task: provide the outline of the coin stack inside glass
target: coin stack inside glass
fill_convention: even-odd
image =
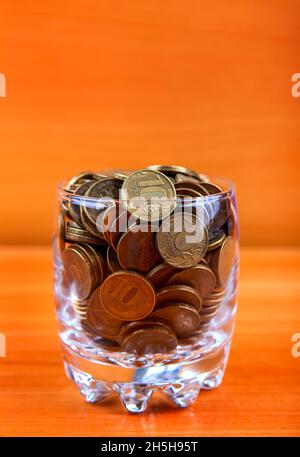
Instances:
[[[61,284],[61,295],[71,298],[74,311],[82,324],[82,329],[99,344],[111,344],[125,352],[139,354],[170,352],[186,339],[205,331],[219,311],[225,295],[227,282],[236,256],[235,210],[229,194],[219,185],[194,171],[181,167],[156,165],[138,171],[116,170],[100,173],[84,172],[72,178],[63,189],[58,225],[58,236],[62,267]]]

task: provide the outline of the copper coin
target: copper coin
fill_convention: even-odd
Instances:
[[[223,298],[225,294],[225,290],[223,288],[221,291],[217,292],[215,288],[207,298],[209,300],[214,300],[216,299]]]
[[[152,320],[149,318],[139,321],[125,322],[122,326],[119,332],[118,337],[118,341],[121,346],[123,339],[128,336],[131,333],[137,330],[147,328],[145,327],[150,327],[157,326],[164,327],[168,329],[169,327],[165,324],[157,320]]]
[[[58,227],[58,243],[60,252],[63,252],[65,248],[65,242],[66,238],[65,229],[65,216],[63,212],[60,212],[58,218],[58,223],[57,221]]]
[[[99,214],[103,211],[107,209],[107,204],[111,203],[113,199],[114,200],[119,200],[119,191],[122,185],[123,181],[116,178],[109,178],[103,178],[93,184],[88,190],[85,196],[87,197],[84,208],[84,212],[91,223],[96,224]]]
[[[118,216],[114,219],[110,225],[108,232],[108,239],[111,245],[116,249],[117,249],[118,242],[122,234],[127,232],[128,215],[127,211],[121,211]]]
[[[68,293],[72,294],[74,300],[84,300],[89,296],[95,283],[95,278],[92,264],[80,250],[76,249],[77,245],[74,244],[63,251],[61,257],[64,269],[63,276],[63,287],[68,289]]]
[[[216,198],[211,200],[211,204],[213,209],[213,217],[211,225],[212,229],[217,229],[223,226],[227,220],[229,216],[230,206],[230,201],[227,195],[220,195],[223,191],[221,187],[215,184],[207,182],[208,183],[201,183],[202,187],[206,189],[209,193],[209,195],[219,195]]]
[[[185,303],[177,303],[168,303],[161,305],[151,314],[150,318],[162,319],[162,321],[169,325],[169,326],[174,332],[176,336],[180,338],[189,336],[193,334],[199,327],[201,320],[198,312],[194,306],[189,305]]]
[[[216,249],[222,245],[226,237],[224,230],[220,229],[219,229],[212,232],[209,232],[209,239],[207,251],[208,252],[212,250]]]
[[[204,306],[202,307],[200,315],[202,316],[203,315],[211,314],[218,310],[220,306],[220,304],[212,306],[207,307],[209,306]]]
[[[177,268],[187,268],[196,265],[204,256],[206,252],[208,243],[208,233],[206,228],[202,221],[193,214],[179,213],[175,213],[169,218],[162,222],[157,237],[157,244],[158,250],[165,262]]]
[[[236,257],[237,249],[237,244],[236,240],[232,237],[228,236],[224,241],[221,247],[215,250],[210,252],[208,260],[210,266],[213,270],[216,275],[217,281],[217,286],[225,287],[227,283],[230,274]]]
[[[147,275],[148,280],[151,282],[155,289],[159,289],[168,283],[169,279],[178,271],[173,267],[170,265],[163,263],[162,263],[153,268]]]
[[[194,267],[181,271],[173,275],[167,284],[181,284],[190,286],[197,290],[203,299],[209,295],[212,291],[216,284],[216,279],[214,274],[210,268],[204,265],[200,264]]]
[[[152,311],[155,305],[155,292],[153,287],[149,281],[141,275],[137,273],[124,271],[118,271],[107,277],[100,289],[100,299],[107,312],[108,312],[113,316],[122,320],[126,320],[130,321],[142,319],[149,315]]]
[[[127,210],[138,219],[144,221],[157,221],[169,215],[174,209],[176,205],[176,192],[173,183],[167,176],[162,173],[148,169],[143,169],[134,172],[127,177],[123,183],[121,191],[121,196],[122,200],[126,201]]]
[[[124,233],[119,239],[117,247],[117,255],[119,263],[124,269],[137,271],[145,274],[149,272],[153,267],[161,262],[161,258],[155,246],[155,233],[151,232],[151,227],[146,225],[138,226],[140,227],[135,226],[129,229],[127,233]]]
[[[200,294],[193,288],[189,286],[183,285],[170,285],[164,287],[157,292],[156,306],[160,305],[164,303],[176,302],[181,303],[185,303],[189,304],[193,306],[198,310],[200,310],[202,306],[202,300]]]
[[[194,196],[192,192],[195,192],[195,196],[204,196],[209,194],[209,192],[204,189],[203,188],[201,184],[198,180],[194,180],[196,181],[183,181],[176,183],[175,184],[175,188],[177,192],[177,194],[179,194],[181,189],[191,190],[191,196]]]
[[[177,345],[177,339],[175,335],[171,329],[167,329],[159,325],[154,325],[151,327],[147,327],[135,331],[126,336],[123,341],[121,346],[121,350],[128,353],[132,353],[142,355],[142,354],[163,353],[167,353],[175,349]]]
[[[106,254],[106,259],[107,265],[111,273],[121,270],[122,270],[122,268],[118,261],[117,255],[116,252],[112,246],[108,246]]]
[[[86,243],[80,245],[81,249],[82,248],[86,255],[89,259],[93,266],[97,280],[97,284],[101,284],[104,280],[107,274],[107,268],[106,263],[103,258],[102,255],[98,249],[94,246],[92,246]]]
[[[86,319],[88,323],[92,328],[95,331],[102,337],[110,340],[117,341],[119,332],[124,322],[121,320],[114,317],[109,313],[106,310],[100,300],[99,287],[93,293],[90,298],[88,302],[87,312]]]
[[[201,194],[194,189],[192,188],[185,187],[182,185],[178,186],[177,184],[176,188],[177,196],[180,197],[190,197],[194,198],[201,197]]]
[[[213,319],[216,315],[218,313],[218,309],[208,314],[202,314],[201,312],[201,322],[202,324],[207,323]]]

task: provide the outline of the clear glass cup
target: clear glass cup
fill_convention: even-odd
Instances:
[[[176,191],[175,197],[164,202],[158,211],[152,210],[153,220],[138,219],[142,206],[129,203],[124,194],[96,197],[89,189],[98,181],[100,188],[108,186],[111,192],[112,178],[122,187],[130,171],[114,170],[97,173],[85,172],[58,187],[58,224],[53,240],[54,262],[54,289],[58,330],[66,373],[75,383],[87,402],[100,402],[112,396],[120,399],[126,410],[135,413],[144,411],[152,394],[159,389],[177,406],[185,407],[193,403],[201,390],[213,389],[221,384],[229,354],[237,305],[237,293],[239,260],[238,225],[234,184],[225,180],[204,175],[183,173],[166,166],[167,177]]]

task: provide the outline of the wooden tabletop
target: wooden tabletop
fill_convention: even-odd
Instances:
[[[85,403],[75,387],[65,376],[62,366],[53,310],[51,264],[51,252],[49,248],[11,247],[1,247],[0,252],[0,332],[6,335],[7,358],[0,358],[0,436],[7,436],[177,436],[249,436],[300,435],[300,359],[292,356],[292,335],[300,331],[300,249],[242,249],[240,302],[231,354],[223,383],[217,390],[202,392],[195,405],[187,409],[178,409],[154,397],[147,412],[140,415],[125,414],[120,404],[111,401],[98,406]]]

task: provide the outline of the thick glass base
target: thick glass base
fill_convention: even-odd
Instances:
[[[95,362],[87,359],[63,344],[63,352],[64,364],[67,376],[74,381],[87,402],[96,403],[103,401],[110,397],[119,398],[125,409],[132,413],[141,413],[146,409],[152,394],[156,391],[160,391],[172,401],[177,407],[186,407],[194,403],[202,389],[209,390],[217,387],[221,384],[229,354],[230,340],[222,345],[190,362],[171,363],[163,365],[134,367],[106,363],[99,361]]]

